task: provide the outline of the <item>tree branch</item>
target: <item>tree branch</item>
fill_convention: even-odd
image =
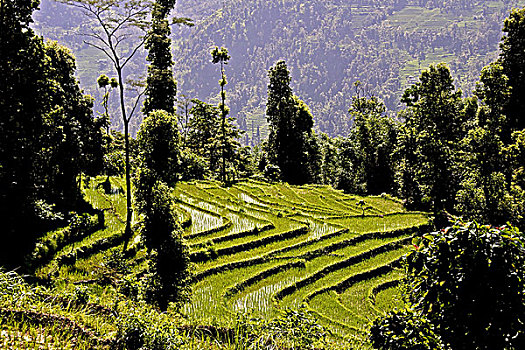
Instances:
[[[131,111],[129,116],[128,116],[127,120],[128,124],[132,118],[140,100],[143,95],[145,94],[146,90],[147,89],[143,89],[139,94],[136,99],[133,107]]]
[[[88,41],[84,41],[85,44],[93,47],[101,51],[112,61],[115,66],[117,63],[112,55],[104,48],[93,43]]]

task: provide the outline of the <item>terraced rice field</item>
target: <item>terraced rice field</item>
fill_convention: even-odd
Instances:
[[[428,230],[428,218],[425,213],[406,212],[398,201],[387,196],[365,197],[344,194],[327,186],[294,186],[247,180],[228,187],[221,187],[217,182],[203,181],[177,184],[172,193],[177,205],[175,209],[183,227],[191,258],[195,265],[192,300],[183,307],[192,324],[228,326],[233,324],[238,312],[251,312],[257,317],[272,318],[285,308],[297,308],[304,305],[332,332],[334,341],[359,349],[366,348],[367,326],[375,317],[396,306],[403,306],[397,284],[404,274],[398,265],[400,258],[410,249],[412,237]],[[105,210],[104,227],[57,250],[52,259],[37,270],[36,276],[43,278],[52,276],[67,291],[75,291],[74,283],[96,280],[104,281],[106,262],[114,247],[121,251],[125,212],[124,194],[120,191],[105,195],[97,185],[105,179],[99,176],[83,189],[86,200],[95,208]],[[146,249],[140,248],[135,256],[127,263],[134,274],[140,275],[147,267]],[[114,295],[100,288],[99,302],[107,306],[112,306]],[[119,178],[110,178],[114,189],[124,188],[124,182]],[[133,238],[132,246],[141,241],[138,236]],[[364,200],[365,206],[357,205]]]
[[[344,194],[327,186],[306,186],[296,187],[285,184],[270,184],[249,179],[224,189],[216,182],[204,181],[178,184],[173,191],[181,217],[191,218],[185,226],[185,235],[195,267],[192,301],[185,306],[184,312],[197,323],[229,324],[237,312],[251,312],[255,315],[266,318],[276,316],[283,308],[296,308],[304,304],[316,316],[321,324],[328,326],[336,338],[342,338],[361,347],[366,341],[367,324],[378,315],[397,306],[403,306],[397,284],[403,274],[398,264],[401,257],[409,251],[412,237],[426,230],[429,224],[426,213],[406,212],[398,201],[387,196],[365,197]],[[357,203],[365,200],[365,211]]]

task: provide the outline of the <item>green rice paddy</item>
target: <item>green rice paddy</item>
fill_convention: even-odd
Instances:
[[[306,307],[331,333],[332,341],[356,349],[367,348],[367,331],[370,321],[385,312],[403,305],[402,291],[398,288],[398,281],[404,277],[399,262],[410,249],[412,237],[429,229],[429,219],[426,213],[406,211],[398,200],[389,196],[364,197],[346,194],[327,186],[291,186],[287,184],[246,180],[229,187],[222,187],[218,182],[206,181],[178,183],[172,192],[176,213],[183,226],[183,233],[193,261],[192,298],[181,308],[189,324],[231,327],[240,312],[267,319],[275,317],[287,308]],[[124,181],[120,178],[111,178],[113,192],[107,195],[97,186],[105,177],[92,178],[83,189],[85,200],[95,208],[104,210],[104,227],[56,251],[51,261],[38,268],[35,274],[40,278],[52,278],[61,293],[75,293],[79,285],[86,285],[94,302],[110,308],[115,304],[115,293],[112,288],[100,283],[115,273],[109,264],[112,254],[121,250],[123,242],[117,239],[100,250],[90,250],[91,246],[117,238],[124,229],[125,208]],[[136,248],[136,255],[126,260],[127,276],[139,276],[147,270],[147,252],[141,245],[140,230],[129,245]],[[106,318],[93,315],[79,321],[100,334],[114,335],[115,329],[107,323]],[[61,257],[76,251],[84,252],[71,263],[61,263]],[[367,208],[364,212],[358,204],[363,199]],[[54,237],[52,232],[44,237]]]

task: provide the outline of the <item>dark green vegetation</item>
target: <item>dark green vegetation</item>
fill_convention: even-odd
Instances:
[[[0,308],[2,333],[18,345],[26,341],[55,347],[148,349],[185,348],[369,348],[368,339],[378,348],[517,349],[523,340],[523,237],[518,228],[525,228],[525,150],[522,73],[525,69],[524,47],[525,9],[513,9],[504,24],[500,55],[482,70],[472,97],[466,97],[456,86],[446,63],[430,64],[404,92],[400,100],[406,107],[392,120],[382,99],[369,94],[364,83],[354,81],[344,136],[336,138],[314,132],[314,115],[292,88],[294,77],[282,59],[269,68],[266,111],[270,136],[255,147],[240,147],[242,134],[225,104],[232,91],[227,83],[225,64],[234,61],[236,50],[213,46],[209,65],[220,63],[220,97],[214,105],[197,99],[181,98],[182,114],[177,115],[168,19],[174,1],[68,0],[69,5],[82,8],[93,22],[85,37],[88,45],[102,52],[113,64],[115,79],[103,74],[97,79],[104,113],[94,118],[91,99],[83,96],[74,77],[74,57],[56,43],[45,43],[28,28],[36,2],[0,0],[1,29],[1,106],[0,181],[6,245],[1,264],[26,274],[25,282],[17,274],[1,272]],[[146,84],[125,79],[144,42],[148,51],[149,68]],[[143,118],[135,140],[130,134],[131,119],[142,100],[126,97],[132,86],[146,96]],[[124,134],[116,133],[107,125],[117,89]],[[478,3],[446,3],[454,11],[472,10]],[[456,215],[473,222],[444,229]],[[411,4],[394,2],[391,15]],[[187,18],[174,18],[174,24],[192,24]],[[349,6],[326,3],[343,10]],[[481,226],[473,220],[498,226]],[[479,307],[494,302],[496,307]]]
[[[520,349],[524,342],[523,322],[525,303],[525,296],[515,291],[525,288],[525,248],[522,234],[516,228],[483,226],[476,223],[466,224],[459,222],[452,227],[426,235],[418,241],[416,249],[406,257],[407,271],[406,284],[408,308],[390,313],[380,321],[376,321],[371,330],[372,343],[380,348],[393,349]]]
[[[277,166],[282,180],[294,184],[299,184],[316,182],[317,166],[319,151],[315,146],[316,141],[313,135],[313,117],[306,104],[293,94],[290,84],[291,79],[285,61],[279,61],[268,71],[269,78],[267,108],[266,113],[269,124],[270,132],[267,146],[269,163]],[[269,171],[267,164],[265,172]]]
[[[15,2],[2,0],[0,15],[0,45],[2,49],[0,64],[0,109],[2,114],[0,128],[0,182],[2,186],[0,197],[0,209],[3,217],[2,236],[5,242],[0,249],[0,264],[21,264],[21,254],[28,253],[31,245],[41,232],[69,219],[68,210],[86,210],[78,196],[81,173],[95,174],[101,171],[102,159],[102,145],[101,120],[92,119],[93,100],[88,96],[83,95],[74,76],[75,60],[70,51],[54,42],[44,43],[41,37],[36,37],[29,28],[32,11],[39,3],[32,1]]]
[[[152,25],[145,46],[149,53],[146,59],[150,62],[148,69],[147,87],[146,94],[147,98],[144,102],[143,114],[147,115],[151,112],[158,109],[163,110],[169,113],[174,113],[176,90],[176,83],[173,77],[173,72],[172,68],[173,64],[169,36],[171,31],[167,17],[175,5],[175,0],[159,1],[154,3],[154,8],[152,12]]]

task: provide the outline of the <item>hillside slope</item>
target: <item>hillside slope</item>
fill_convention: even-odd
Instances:
[[[227,325],[236,317],[235,312],[241,312],[268,319],[278,316],[286,307],[296,310],[304,304],[320,323],[328,327],[336,337],[355,344],[366,344],[367,323],[383,312],[401,304],[397,283],[404,273],[398,264],[401,257],[410,250],[412,237],[430,229],[429,220],[425,213],[407,212],[399,202],[389,197],[362,197],[344,194],[327,186],[291,186],[284,183],[271,184],[248,179],[225,189],[215,182],[178,183],[173,192],[178,204],[179,214],[186,227],[184,236],[190,248],[191,259],[195,264],[192,301],[185,306],[185,314],[196,323]]]
[[[434,62],[447,62],[451,68],[457,84],[467,93],[471,91],[482,67],[496,58],[503,20],[512,7],[525,6],[525,0],[457,0],[442,2],[430,0],[331,0],[327,1],[313,0],[223,0],[219,2],[205,2],[193,0],[178,0],[176,7],[176,15],[194,18],[196,25],[192,28],[173,28],[175,70],[179,84],[179,93],[191,98],[217,102],[219,71],[210,61],[210,47],[221,44],[229,49],[232,58],[226,70],[229,82],[227,86],[228,104],[242,129],[247,130],[247,143],[258,143],[257,128],[261,130],[261,139],[266,136],[265,104],[268,68],[279,59],[285,59],[290,69],[295,93],[309,105],[315,117],[317,129],[332,135],[346,134],[351,123],[348,119],[347,112],[354,90],[353,83],[359,79],[370,92],[382,98],[391,112],[400,109],[399,99],[404,89],[415,80],[421,69]],[[41,10],[35,13],[36,31],[71,47],[78,59],[79,78],[88,93],[97,96],[96,79],[100,73],[110,74],[108,64],[99,53],[85,45],[78,34],[82,18],[80,14],[50,0],[42,0]],[[128,72],[138,77],[145,72],[145,54],[141,53]]]
[[[209,61],[209,48],[213,45],[223,45],[229,48],[232,58],[227,69],[230,83],[228,90],[233,115],[237,117],[242,128],[250,132],[264,123],[264,103],[266,99],[267,69],[279,59],[285,59],[290,67],[295,93],[309,105],[316,119],[316,128],[331,135],[347,133],[348,127],[347,112],[354,90],[353,83],[359,79],[372,93],[382,98],[390,110],[399,110],[399,99],[403,90],[419,75],[419,70],[434,62],[446,61],[450,66],[459,86],[470,92],[481,68],[496,57],[502,22],[510,8],[525,2],[491,1],[376,1],[372,0],[348,1],[236,0],[224,2],[224,7],[198,23],[185,38],[180,40],[176,49],[176,62],[181,91],[192,96],[204,97],[217,95],[217,69]],[[180,10],[184,11],[185,2],[190,9],[192,1],[180,1]]]
[[[149,305],[143,303],[139,291],[147,280],[150,257],[137,234],[126,254],[122,254],[125,208],[124,179],[111,177],[112,192],[107,195],[99,185],[106,178],[101,176],[83,181],[84,199],[99,211],[99,215],[82,215],[85,222],[81,228],[72,221],[71,225],[46,233],[37,244],[27,264],[35,270],[34,278],[49,287],[36,295],[17,287],[0,272],[0,285],[10,285],[0,297],[0,331],[16,341],[23,341],[23,333],[29,328],[33,338],[56,335],[45,344],[54,344],[56,348],[110,348],[122,335],[128,321],[140,314],[144,325],[150,322],[169,332],[213,326],[220,330],[234,327],[241,314],[268,321],[281,316],[283,310],[298,310],[302,304],[317,321],[331,331],[330,341],[340,345],[326,348],[367,348],[367,323],[384,312],[403,304],[397,283],[404,276],[398,262],[411,248],[412,237],[428,231],[431,227],[427,213],[405,211],[400,202],[388,196],[363,197],[345,194],[328,186],[291,186],[287,184],[246,180],[229,187],[221,187],[217,181],[178,182],[172,193],[194,267],[192,283],[192,298],[182,307],[186,319],[180,319],[173,310],[160,314]],[[190,331],[181,337],[173,333],[182,344],[174,349],[207,349],[212,347],[200,345],[209,341]],[[25,296],[18,299],[17,289],[21,289]],[[223,343],[220,349],[236,348]]]

